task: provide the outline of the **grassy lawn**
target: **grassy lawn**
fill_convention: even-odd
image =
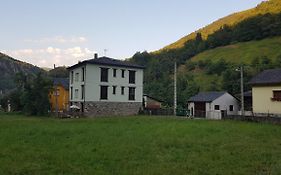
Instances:
[[[177,118],[141,117],[102,118],[88,119],[67,119],[63,120],[55,119],[0,115],[0,174],[111,174],[131,175],[135,174],[156,175],[171,174],[175,175],[186,174],[281,174],[281,127],[276,125],[248,123],[229,121],[186,120]]]

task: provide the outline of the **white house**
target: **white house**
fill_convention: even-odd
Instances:
[[[227,92],[202,92],[192,97],[188,100],[188,108],[191,112],[191,115],[197,117],[204,117],[210,119],[221,119],[222,115],[235,115],[237,114],[239,109],[238,100]]]
[[[277,69],[272,69],[266,70],[264,71],[252,78],[249,84],[252,85],[252,93],[253,113],[256,115],[266,115],[270,114],[277,115],[281,116],[281,68]]]
[[[80,107],[85,116],[125,115],[130,115],[137,114],[142,105],[143,89],[143,71],[144,67],[127,62],[106,57],[99,57],[95,54],[95,58],[81,62],[68,68],[69,72],[70,86],[69,91],[70,105],[76,105]]]

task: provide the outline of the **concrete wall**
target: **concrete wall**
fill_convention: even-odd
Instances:
[[[271,99],[273,96],[273,90],[281,90],[281,85],[277,86],[273,86],[255,87],[255,85],[252,89],[253,103],[253,113],[268,113],[277,114],[281,114],[281,102],[279,101],[272,101]]]

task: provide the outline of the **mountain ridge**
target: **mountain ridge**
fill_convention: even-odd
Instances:
[[[5,92],[15,88],[14,79],[16,74],[20,72],[24,73],[25,74],[35,74],[41,72],[45,72],[44,70],[40,68],[29,63],[24,62],[16,59],[4,53],[1,53],[0,51],[0,90]]]
[[[221,18],[205,26],[181,38],[173,43],[166,46],[159,50],[155,51],[155,53],[158,53],[162,51],[175,49],[182,48],[186,42],[190,40],[195,39],[197,33],[201,33],[203,39],[205,39],[211,34],[218,30],[225,25],[232,26],[248,18],[250,18],[254,16],[261,15],[268,13],[274,14],[279,13],[281,12],[281,1],[279,0],[270,0],[268,1],[264,1],[259,4],[255,7],[251,9],[246,10],[239,12],[237,12]]]

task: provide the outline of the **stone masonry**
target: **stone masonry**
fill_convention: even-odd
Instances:
[[[142,103],[140,102],[86,102],[85,107],[84,115],[88,117],[105,116],[123,116],[136,115],[142,107]]]

